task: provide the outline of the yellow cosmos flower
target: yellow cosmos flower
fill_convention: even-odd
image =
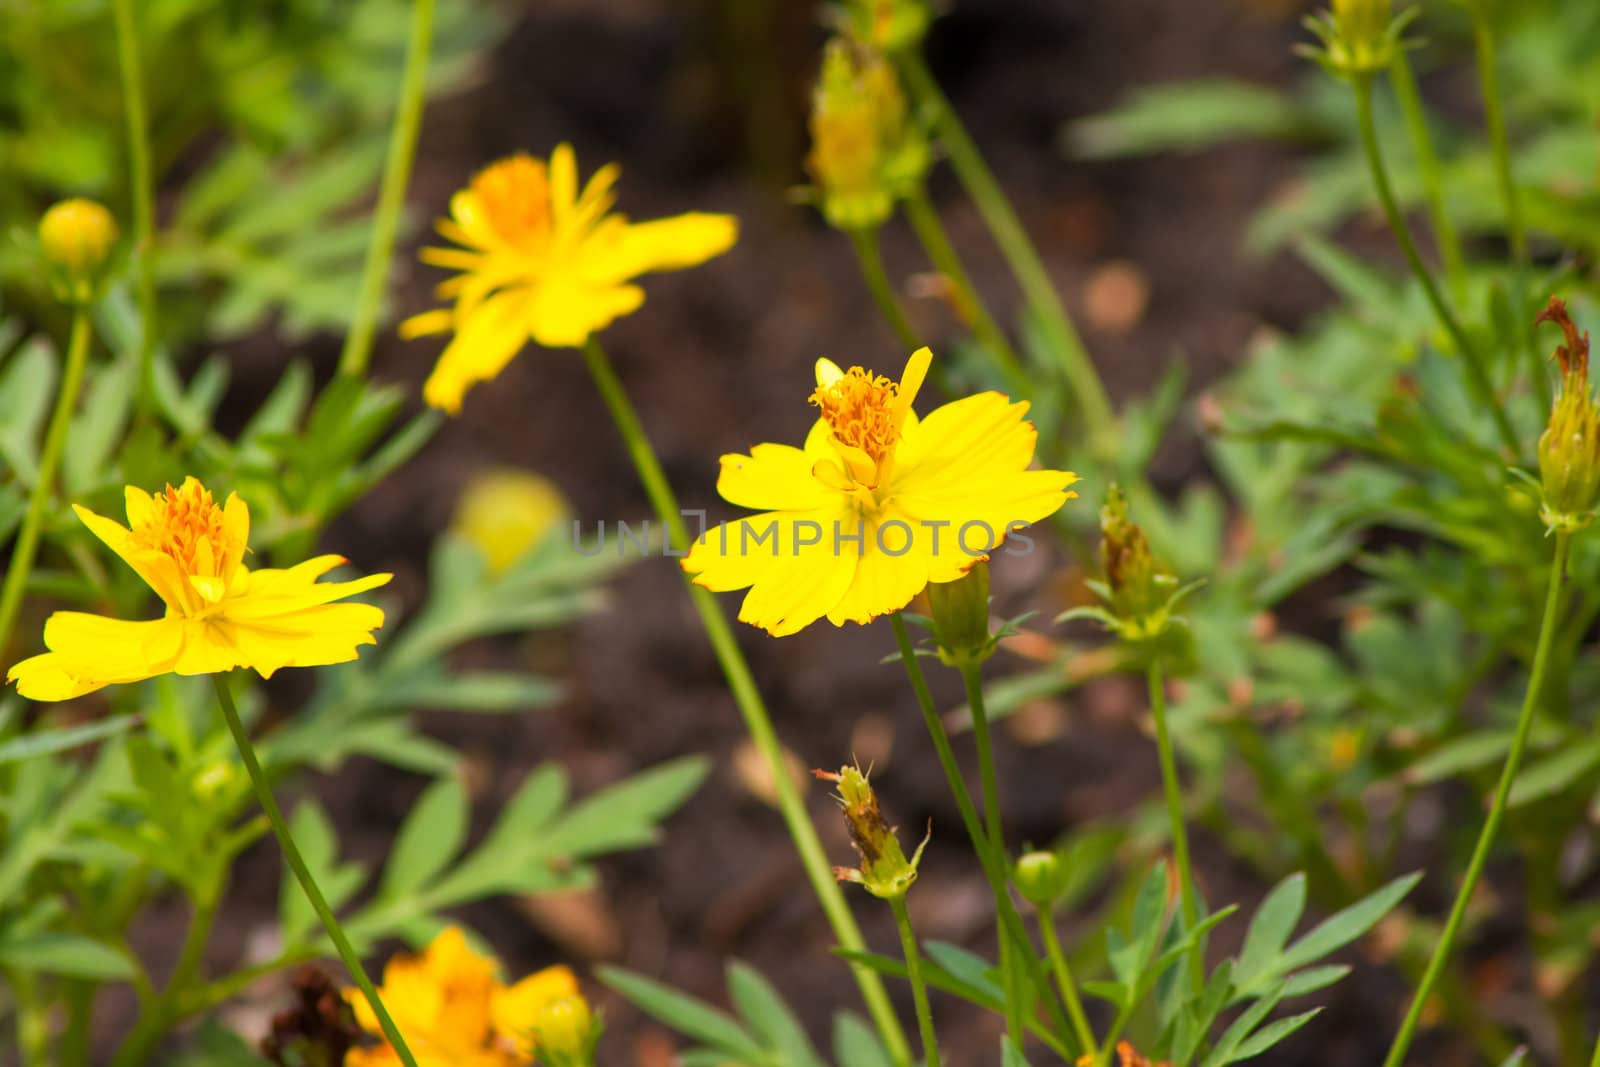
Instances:
[[[344,582],[317,582],[318,577],[347,561],[336,555],[320,556],[288,569],[249,570],[243,563],[249,532],[249,509],[235,493],[221,507],[199,481],[192,477],[156,496],[131,486],[125,491],[128,527],[75,505],[79,519],[145,580],[167,605],[165,618],[133,622],[77,612],[56,612],[47,620],[43,638],[50,651],[15,664],[7,675],[25,698],[41,701],[61,701],[114,684],[133,682],[170,672],[186,675],[224,672],[237,667],[253,668],[265,677],[284,667],[323,665],[353,660],[359,646],[375,643],[371,631],[382,626],[384,613],[373,605],[333,602],[387,583],[391,575],[379,574]]]
[[[722,458],[718,492],[730,502],[762,513],[710,529],[697,540],[682,563],[698,585],[717,592],[749,588],[738,617],[777,636],[792,634],[824,616],[833,624],[862,623],[903,608],[930,583],[954,582],[1016,530],[1048,516],[1076,494],[1066,490],[1078,477],[1068,471],[1030,470],[1037,432],[1023,417],[1029,405],[990,391],[945,404],[920,421],[911,407],[932,361],[928,348],[913,354],[899,383],[856,366],[845,372],[830,360],[819,360],[811,402],[822,411],[801,449],[771,442]]]
[[[529,1067],[534,1051],[518,1037],[528,1028],[523,1019],[535,1017],[545,1004],[578,994],[577,980],[567,967],[549,967],[507,988],[496,978],[496,961],[473,952],[460,928],[450,927],[439,933],[422,954],[395,956],[387,964],[379,993],[420,1067]],[[398,1067],[402,1060],[386,1042],[372,1048],[354,1050],[347,1054],[346,1067]],[[371,1035],[381,1035],[380,1023],[360,990],[346,990],[358,1024]]]
[[[422,261],[462,272],[439,287],[439,296],[454,300],[454,307],[420,314],[401,324],[402,337],[454,332],[423,391],[428,404],[455,413],[470,385],[495,377],[529,339],[545,347],[582,347],[591,335],[642,305],[645,294],[632,280],[643,273],[692,267],[729,249],[737,237],[737,221],[729,215],[693,213],[636,224],[611,211],[618,168],[611,164],[598,171],[580,191],[574,151],[562,143],[546,161],[520,154],[489,165],[451,199],[451,217],[437,223],[439,233],[462,248],[424,248]]]

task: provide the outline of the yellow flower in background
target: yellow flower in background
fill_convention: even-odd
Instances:
[[[547,479],[533,473],[512,468],[487,470],[472,477],[460,498],[451,528],[480,550],[492,575],[502,573],[536,547],[553,528],[570,517],[570,507],[559,489]]]
[[[958,580],[1011,532],[1050,515],[1075,494],[1066,490],[1078,477],[1068,471],[1030,470],[1037,432],[1024,418],[1028,405],[992,391],[947,403],[919,421],[912,406],[932,360],[925,347],[912,356],[899,383],[856,366],[845,372],[829,359],[818,360],[812,403],[822,411],[802,447],[768,443],[722,458],[717,491],[730,502],[762,513],[710,529],[699,537],[682,564],[698,585],[719,592],[749,588],[738,617],[777,636],[789,635],[824,617],[834,624],[861,623],[905,607],[927,584]]]
[[[423,249],[422,261],[462,272],[439,287],[439,296],[454,300],[453,307],[415,315],[400,326],[404,338],[445,332],[454,334],[423,390],[428,404],[455,414],[471,385],[495,377],[528,340],[547,347],[582,347],[591,335],[641,306],[645,293],[631,281],[641,274],[695,266],[733,246],[738,222],[730,215],[694,213],[639,224],[611,211],[618,168],[613,164],[600,169],[580,191],[574,151],[562,143],[547,161],[520,154],[489,165],[451,199],[451,217],[437,223],[440,234],[460,247]]]
[[[522,1037],[547,1004],[578,995],[577,980],[566,966],[546,968],[508,988],[497,979],[497,962],[473,951],[459,927],[449,927],[439,933],[422,954],[393,956],[385,968],[380,996],[421,1067],[526,1067],[533,1063],[533,1048]],[[386,1042],[376,1047],[350,1051],[345,1067],[398,1067],[401,1059]],[[379,1023],[364,995],[354,988],[346,991],[359,1025],[370,1034],[381,1035]]]
[[[344,582],[318,582],[317,578],[347,561],[336,555],[320,556],[288,569],[251,570],[244,566],[250,522],[246,504],[234,493],[221,507],[199,481],[192,477],[156,496],[130,485],[125,492],[128,528],[77,505],[74,509],[83,523],[134,570],[164,601],[168,610],[162,619],[132,622],[78,612],[55,612],[45,624],[44,639],[48,652],[15,664],[7,675],[25,698],[42,701],[66,700],[110,685],[137,681],[170,672],[186,675],[217,673],[246,666],[269,678],[277,669],[338,663],[356,659],[358,646],[375,643],[371,631],[383,626],[384,612],[372,605],[334,602],[388,583],[391,575],[379,574]]]

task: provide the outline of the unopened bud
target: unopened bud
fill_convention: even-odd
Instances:
[[[484,557],[490,574],[500,574],[536,547],[553,528],[566,520],[570,512],[568,502],[553,483],[543,477],[518,469],[495,469],[474,477],[463,492],[452,523],[453,530],[477,547]]]
[[[581,993],[552,999],[541,1006],[535,1019],[536,1047],[540,1061],[550,1067],[592,1067],[595,1047],[602,1028]]]
[[[118,227],[110,212],[99,203],[80,197],[56,203],[46,211],[39,224],[39,238],[42,251],[49,265],[66,281],[68,297],[75,300],[88,299],[109,258],[118,236]]]
[[[950,666],[961,667],[979,664],[993,653],[995,642],[989,627],[989,574],[987,561],[980,560],[964,575],[953,582],[931,583],[927,589],[940,660]]]
[[[867,775],[857,767],[846,765],[836,773],[817,770],[813,772],[818,778],[835,783],[838,788],[837,799],[842,809],[853,845],[860,859],[860,868],[834,868],[838,880],[858,883],[875,896],[886,899],[902,898],[916,878],[922,854],[929,838],[925,837],[909,860],[905,857],[893,828],[886,823]]]
[[[1538,457],[1544,501],[1541,517],[1549,529],[1570,532],[1589,526],[1600,494],[1600,410],[1597,410],[1588,378],[1589,338],[1587,332],[1580,333],[1562,300],[1553,297],[1535,321],[1553,323],[1562,329],[1565,342],[1554,351],[1562,369],[1562,382],[1546,428],[1538,441]]]
[[[1164,604],[1171,591],[1171,578],[1159,572],[1143,530],[1129,518],[1125,496],[1114,483],[1109,489],[1101,514],[1102,539],[1101,556],[1113,613],[1121,619],[1130,620],[1148,617]]]
[[[1061,898],[1067,886],[1067,870],[1057,853],[1046,851],[1032,851],[1019,858],[1014,868],[1013,881],[1024,898],[1042,910],[1046,910]]]
[[[929,20],[927,0],[846,0],[845,19],[849,33],[856,41],[890,52],[917,46],[925,35]]]
[[[830,225],[847,230],[875,229],[891,216],[895,203],[913,190],[925,174],[931,158],[926,139],[912,121],[894,69],[879,52],[836,38],[826,48],[814,96],[810,125],[813,146],[806,160],[822,210]]]
[[[1367,79],[1391,65],[1399,48],[1404,47],[1401,37],[1403,29],[1416,14],[1416,9],[1409,9],[1398,18],[1394,18],[1392,0],[1331,0],[1331,11],[1319,19],[1308,19],[1308,25],[1321,38],[1322,47],[1302,50],[1335,74],[1348,79]]]

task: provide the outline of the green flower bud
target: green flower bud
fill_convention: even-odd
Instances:
[[[831,225],[844,230],[873,229],[883,224],[892,214],[895,203],[918,186],[932,159],[926,139],[910,120],[906,101],[893,68],[879,53],[837,38],[827,45],[815,93],[810,124],[813,145],[806,161],[823,214]]]
[[[846,0],[844,15],[845,26],[853,39],[868,46],[890,52],[919,45],[926,32],[930,17],[925,0]]]
[[[1541,517],[1549,529],[1571,532],[1590,525],[1600,492],[1600,411],[1596,407],[1588,378],[1589,337],[1586,331],[1580,334],[1563,301],[1553,296],[1535,322],[1552,322],[1562,329],[1566,343],[1557,347],[1555,356],[1562,368],[1563,379],[1546,428],[1538,441],[1538,458],[1544,501]]]
[[[91,200],[75,198],[59,202],[48,209],[41,219],[38,234],[43,255],[59,281],[65,299],[79,302],[90,299],[105,268],[118,237],[118,228],[113,217],[105,207]]]
[[[927,590],[940,659],[947,665],[957,667],[979,664],[993,653],[995,643],[989,628],[989,573],[987,561],[981,560],[962,577],[952,582],[930,583]]]
[[[541,1062],[551,1067],[593,1067],[595,1047],[600,1036],[601,1026],[584,997],[580,994],[560,997],[540,1005],[533,1028],[537,1038],[536,1049]]]
[[[1331,10],[1319,18],[1308,19],[1307,25],[1321,40],[1321,47],[1307,47],[1300,50],[1340,77],[1351,79],[1366,79],[1390,66],[1398,49],[1404,46],[1401,37],[1404,28],[1416,15],[1415,7],[1394,18],[1392,0],[1331,0]]]
[[[1060,858],[1056,853],[1048,851],[1031,851],[1019,858],[1014,868],[1013,881],[1024,898],[1043,911],[1060,899],[1066,888],[1068,873]]]
[[[838,880],[860,884],[874,895],[884,899],[902,898],[916,879],[922,854],[928,839],[926,835],[909,860],[905,857],[894,830],[885,821],[866,773],[853,766],[843,766],[838,773],[814,770],[815,777],[836,783],[838,787],[837,798],[843,811],[852,842],[860,858],[859,868],[834,868]]]

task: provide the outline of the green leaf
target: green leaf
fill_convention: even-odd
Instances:
[[[1508,799],[1509,807],[1516,808],[1561,792],[1584,776],[1600,762],[1600,737],[1591,736],[1560,748],[1553,754],[1534,761],[1522,770],[1516,779]]]
[[[1068,152],[1081,158],[1102,159],[1171,150],[1192,150],[1235,139],[1291,136],[1308,130],[1306,120],[1291,98],[1279,90],[1232,79],[1212,78],[1137,89],[1128,101],[1110,111],[1072,124],[1064,137]]]
[[[682,804],[698,787],[709,770],[710,762],[700,755],[680,758],[636,775],[586,798],[572,807],[546,846],[551,853],[584,857],[611,851],[641,847],[655,841],[659,823]]]
[[[140,722],[139,716],[125,716],[80,726],[33,733],[15,738],[0,744],[0,764],[21,761],[70,750],[86,744],[125,732]]]
[[[743,1022],[758,1036],[766,1047],[780,1054],[786,1067],[822,1067],[817,1054],[802,1026],[767,980],[748,965],[736,961],[729,964],[727,975],[727,984],[730,997]]]
[[[337,839],[331,822],[316,801],[307,799],[299,803],[289,821],[291,832],[309,871],[319,887],[329,907],[336,911],[353,897],[365,882],[365,870],[358,864],[339,865],[337,853]],[[303,943],[318,927],[319,921],[297,880],[285,867],[280,887],[280,919],[285,943],[291,945]]]
[[[379,893],[379,897],[393,897],[418,890],[448,865],[464,841],[468,827],[470,806],[464,785],[458,779],[447,778],[437,782],[425,791],[402,826],[390,851]]]
[[[1235,968],[1235,981],[1242,987],[1248,987],[1258,975],[1266,972],[1283,950],[1299,921],[1306,902],[1306,881],[1304,873],[1296,873],[1284,879],[1269,893],[1253,917]]]
[[[833,1037],[833,1051],[838,1067],[894,1067],[893,1062],[872,1027],[857,1015],[845,1011],[834,1016]]]
[[[1421,872],[1416,872],[1396,879],[1361,900],[1329,917],[1288,948],[1280,958],[1279,973],[1292,971],[1312,963],[1362,936],[1395,907],[1421,879]]]
[[[1261,1054],[1296,1032],[1324,1009],[1318,1007],[1296,1015],[1277,1019],[1258,1030],[1239,1045],[1226,1062],[1240,1062]]]
[[[663,1024],[728,1056],[753,1063],[763,1063],[768,1059],[762,1048],[730,1017],[681,992],[638,974],[619,968],[606,966],[598,970],[600,981],[630,1001],[642,1011]]]
[[[0,938],[0,963],[28,971],[36,971],[101,981],[125,981],[133,979],[134,969],[127,956],[113,948],[81,934],[63,931],[50,931]]]
[[[1030,1067],[1022,1052],[1009,1036],[1003,1036],[1001,1040],[1002,1054],[1002,1067]]]

